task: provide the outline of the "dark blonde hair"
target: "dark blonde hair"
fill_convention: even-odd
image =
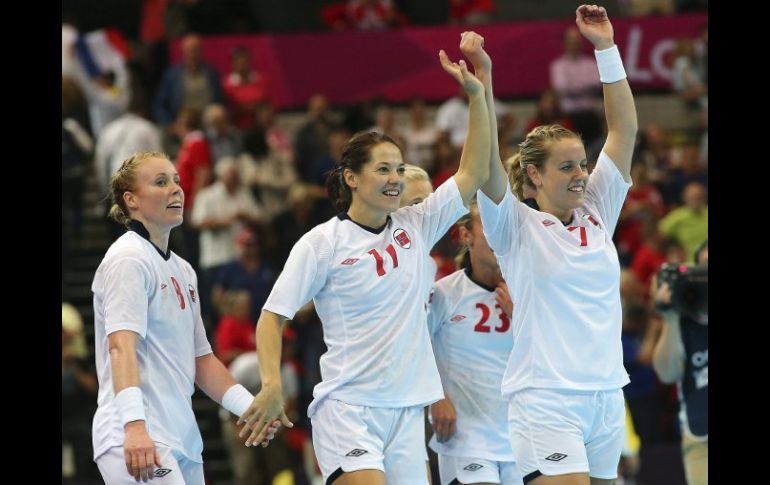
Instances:
[[[123,198],[124,193],[135,189],[136,179],[136,175],[138,167],[143,161],[152,158],[157,158],[169,160],[168,156],[164,153],[155,151],[149,151],[145,152],[138,152],[133,155],[124,161],[116,173],[112,175],[110,183],[110,196],[112,205],[108,216],[120,224],[127,226],[131,219],[129,211]]]
[[[549,143],[569,138],[581,139],[578,134],[557,124],[539,126],[530,131],[523,142],[519,144],[519,152],[511,157],[506,162],[512,191],[519,200],[523,200],[523,190],[525,185],[535,188],[527,173],[526,166],[533,165],[542,173],[546,160],[550,154]]]
[[[456,223],[457,227],[462,227],[470,232],[473,226],[473,215],[478,213],[478,208],[476,199],[471,201],[469,208],[469,212],[461,217]],[[457,254],[454,259],[457,269],[463,269],[469,267],[471,262],[470,259],[470,254],[469,247],[466,245],[461,243],[460,247]]]

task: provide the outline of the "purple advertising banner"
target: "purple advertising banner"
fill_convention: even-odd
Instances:
[[[428,101],[440,101],[455,95],[458,89],[456,82],[439,66],[438,51],[443,48],[453,61],[460,59],[459,47],[460,33],[469,27],[443,26],[405,28],[380,32],[361,32],[261,35],[205,36],[203,43],[203,57],[223,75],[231,71],[230,53],[238,45],[251,50],[253,66],[269,77],[272,103],[278,108],[296,109],[303,108],[310,96],[317,93],[325,94],[333,105],[346,105],[377,97],[402,103],[413,97],[421,97]],[[496,97],[535,97],[549,84],[549,63],[563,53],[562,34],[566,27],[574,25],[574,20],[555,21],[550,20],[479,25],[473,27],[485,38],[485,48],[492,58],[495,92]],[[670,58],[678,39],[696,36],[699,27],[708,22],[708,15],[704,13],[662,17],[626,18],[612,19],[615,35],[633,89],[666,88],[670,85]],[[180,59],[179,43],[175,42],[171,49],[172,63]],[[585,41],[585,52],[591,53],[590,43]]]

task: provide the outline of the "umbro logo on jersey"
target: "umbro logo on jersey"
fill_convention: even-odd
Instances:
[[[156,477],[162,477],[167,475],[172,472],[172,469],[159,468],[155,470],[154,475]]]
[[[569,455],[558,453],[554,453],[545,458],[545,459],[551,461],[559,461],[567,457]]]
[[[189,286],[189,290],[192,301],[194,304],[196,301],[196,292],[194,287],[190,284]]]
[[[357,457],[367,453],[367,451],[366,450],[358,449],[354,449],[352,450],[346,454],[346,456]]]
[[[554,222],[550,220],[547,219],[542,221],[542,224],[547,227],[554,224]]]
[[[168,286],[164,283],[161,283],[160,288],[162,290],[166,288]]]
[[[463,469],[469,471],[476,471],[484,467],[483,466],[483,465],[475,463],[472,463],[463,468]]]
[[[359,261],[359,258],[348,258],[341,262],[342,265],[352,265]]]
[[[467,316],[459,314],[461,315],[457,315],[451,318],[450,321],[455,322],[461,321],[462,320],[466,318],[466,317]]]
[[[407,232],[403,229],[399,228],[394,231],[393,236],[395,240],[402,248],[407,249],[411,248],[411,240]]]

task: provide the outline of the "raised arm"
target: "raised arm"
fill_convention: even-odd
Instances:
[[[596,57],[603,89],[605,113],[608,129],[608,135],[603,150],[614,162],[626,181],[630,180],[630,167],[638,126],[636,108],[632,93],[626,77],[619,52],[614,42],[614,30],[604,7],[582,5],[576,9],[576,23],[582,35],[594,45]]]
[[[475,75],[484,84],[485,103],[487,108],[490,130],[489,177],[487,181],[481,188],[485,195],[498,204],[504,196],[508,182],[508,178],[500,157],[497,123],[492,83],[492,65],[491,58],[483,48],[484,38],[475,32],[463,32],[460,45],[461,51],[472,63]]]
[[[489,149],[490,129],[486,103],[484,97],[484,88],[481,82],[472,74],[468,71],[465,62],[461,59],[458,64],[451,61],[443,50],[440,50],[439,57],[443,68],[462,86],[469,98],[469,126],[458,169],[454,177],[463,199],[464,204],[468,206],[479,187],[486,182],[489,177]]]

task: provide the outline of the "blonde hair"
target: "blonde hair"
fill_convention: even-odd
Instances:
[[[112,205],[108,216],[120,224],[127,226],[131,219],[130,214],[123,198],[124,193],[135,188],[136,180],[136,175],[138,167],[143,161],[152,158],[157,158],[169,160],[169,157],[164,153],[156,151],[148,151],[144,152],[138,152],[122,162],[121,166],[116,173],[112,175],[110,183],[110,194]]]
[[[523,142],[519,144],[519,152],[509,158],[506,162],[512,192],[521,200],[525,199],[523,193],[525,184],[535,190],[535,187],[527,173],[526,165],[534,165],[539,172],[543,171],[546,160],[550,154],[549,143],[568,138],[581,139],[578,134],[557,124],[539,126],[530,131]]]
[[[428,173],[422,168],[416,165],[415,165],[406,162],[405,167],[404,177],[407,182],[411,182],[424,181],[428,182],[432,188],[432,183]]]

